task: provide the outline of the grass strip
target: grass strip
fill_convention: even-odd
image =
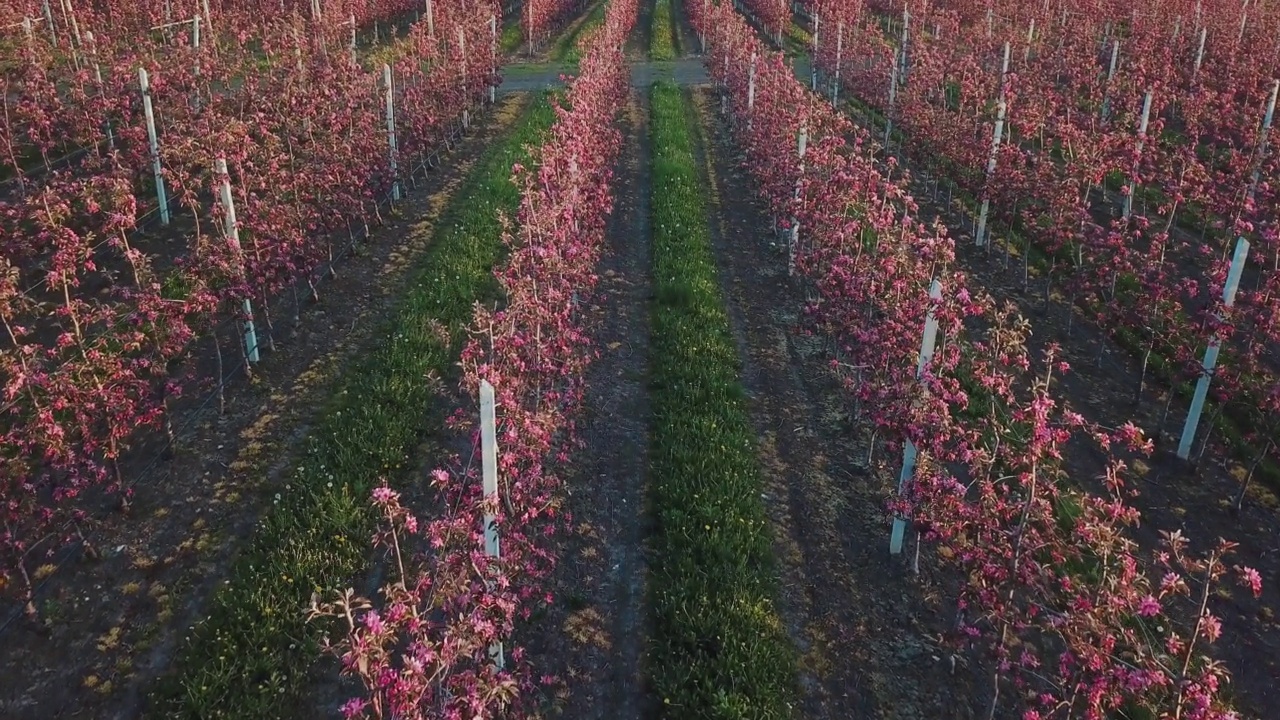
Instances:
[[[511,54],[521,47],[524,40],[524,36],[521,24],[519,20],[512,20],[502,28],[499,44],[500,50],[503,54]]]
[[[657,0],[651,18],[650,45],[649,54],[652,61],[667,61],[676,59],[675,36],[676,28],[673,18],[671,0]]]
[[[527,148],[538,143],[555,118],[545,96],[524,112],[503,140],[487,149],[439,222],[432,245],[414,269],[411,282],[381,331],[376,346],[348,366],[307,442],[305,452],[232,568],[228,582],[216,592],[208,617],[189,631],[176,672],[157,689],[153,714],[168,717],[213,718],[274,718],[295,716],[310,667],[318,660],[316,637],[321,628],[305,623],[305,609],[313,592],[327,593],[350,585],[368,565],[373,518],[368,493],[381,477],[394,478],[410,465],[414,445],[425,434],[432,395],[431,377],[450,377],[475,303],[496,296],[497,286],[491,272],[503,253],[498,211],[515,216],[521,192],[509,179],[513,162],[529,163]]]
[[[648,665],[664,718],[789,718],[796,694],[797,659],[775,607],[777,580],[766,513],[761,498],[763,484],[739,374],[739,359],[719,288],[708,223],[707,183],[695,165],[693,119],[689,99],[671,82],[661,82],[652,91],[654,274],[652,398],[654,411],[654,443],[650,503],[655,522],[651,592],[655,626]]]

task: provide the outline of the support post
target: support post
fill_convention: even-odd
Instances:
[[[385,87],[385,103],[386,125],[389,147],[389,162],[392,181],[392,201],[399,201],[401,197],[400,182],[398,172],[398,152],[396,134],[394,106],[394,91],[391,68],[389,64],[383,63],[383,83]]]
[[[162,171],[158,145],[158,140],[150,91],[148,74],[145,68],[139,68],[139,81],[143,102],[144,112],[157,196],[159,207],[160,218],[163,225],[169,225],[170,219],[166,189]]]
[[[492,65],[491,70],[496,70],[497,66],[497,48],[498,40],[496,15],[490,17],[489,23],[491,32],[491,55]],[[490,104],[496,103],[496,91],[497,85],[491,84],[489,88],[489,98]]]
[[[496,406],[494,388],[487,380],[482,380],[480,387],[482,463],[483,483],[482,489],[486,505],[483,521],[485,552],[488,557],[495,559],[500,558],[500,546],[495,513],[498,502],[497,446],[496,435]],[[504,655],[502,643],[495,643],[488,648],[490,656],[498,670],[504,669]]]
[[[224,230],[227,240],[239,260],[243,255],[238,233],[238,226],[226,160],[219,157],[215,162],[215,173],[220,179],[220,197],[224,210]],[[244,314],[244,341],[247,359],[252,363],[259,362],[260,358],[253,316],[251,299],[245,298],[242,307]]]
[[[1189,459],[1190,452],[1216,364],[1220,348],[1220,343],[1216,336],[1209,342],[1202,365],[1202,373],[1198,381],[1177,451],[1178,457],[1184,460]],[[1223,305],[1229,309],[1233,304],[1249,249],[1249,242],[1243,237],[1239,237],[1237,242],[1223,293]]]
[[[986,182],[989,184],[997,166],[999,147],[1002,139],[1007,109],[1007,105],[1005,97],[1005,84],[1009,65],[1011,48],[1010,43],[1006,41],[1003,48],[1003,57],[997,108],[997,118],[994,126],[991,151],[989,155],[986,173]],[[976,246],[981,247],[987,246],[986,235],[986,229],[990,204],[989,194],[985,192],[980,210],[978,222],[975,234]]]
[[[1144,95],[1143,106],[1138,133],[1136,152],[1139,158],[1142,152],[1146,133],[1148,128],[1150,111],[1152,100],[1152,92],[1149,88]],[[1127,220],[1132,216],[1133,196],[1136,191],[1136,182],[1131,175],[1127,187],[1128,191],[1124,199],[1123,212],[1123,217]]]
[[[921,379],[924,369],[931,360],[934,352],[939,324],[935,315],[934,306],[941,298],[941,284],[938,279],[934,279],[930,288],[929,297],[931,301],[925,324],[921,349],[919,354],[916,377]],[[904,447],[903,460],[898,486],[898,496],[902,495],[908,481],[913,475],[918,453],[918,449],[912,440],[908,439]],[[901,553],[906,529],[906,520],[899,515],[894,518],[892,526],[890,544],[890,555],[897,555]]]
[[[50,34],[52,45],[58,47],[57,35],[52,12],[48,0],[43,0],[42,7],[45,20]]]
[[[798,252],[800,225],[798,217],[794,215],[791,219],[788,248],[789,252],[788,268],[790,277],[796,274],[796,259]],[[804,160],[807,148],[808,136],[807,127],[802,127],[799,132],[798,143],[799,172],[793,197],[797,205],[800,200],[800,187],[805,171],[805,165]]]
[[[1197,50],[1193,70],[1193,78],[1197,76],[1202,64],[1204,52],[1207,33],[1207,28],[1201,28],[1200,31]]]
[[[466,58],[466,40],[464,28],[460,26],[457,29],[457,37],[461,62],[461,71],[464,105],[462,112],[462,126],[464,131],[469,129],[469,106],[470,100],[468,82],[468,70]]]
[[[1102,106],[1102,118],[1105,122],[1110,116],[1109,93],[1111,84],[1117,69],[1120,41],[1117,37],[1113,43],[1109,67],[1107,75]]]
[[[814,24],[813,45],[811,63],[811,91],[816,92],[818,76],[818,70],[817,59],[819,51],[820,13],[815,9],[813,24]]]
[[[837,43],[836,60],[834,72],[834,80],[832,88],[832,106],[838,106],[838,99],[840,86],[842,63],[843,37],[843,21],[839,21],[838,26]]]
[[[705,28],[710,5],[710,0],[703,0],[702,18],[703,28]],[[700,37],[702,52],[704,56],[707,51],[707,37],[706,37],[705,29],[700,32]]]
[[[1273,121],[1275,108],[1277,103],[1277,96],[1280,91],[1280,80],[1273,80],[1272,88],[1266,111],[1265,112],[1260,134],[1258,150],[1249,190],[1249,199],[1252,200],[1259,182],[1261,166],[1267,152],[1269,132]]]

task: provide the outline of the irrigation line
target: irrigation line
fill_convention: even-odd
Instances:
[[[195,410],[188,412],[186,419],[160,450],[156,452],[148,463],[126,487],[131,488],[150,478],[151,474],[172,446],[176,438],[187,431],[225,387],[226,383],[246,367],[246,360],[242,354],[240,364],[220,379],[217,388],[209,393]],[[72,543],[62,552],[62,556],[54,566],[54,570],[42,579],[32,590],[32,603],[38,599],[49,584],[67,564],[80,556],[90,539],[96,539],[102,532],[97,529],[91,529],[87,537],[82,534],[80,542]],[[420,172],[432,168],[431,163],[443,156],[443,150],[438,149],[424,154],[414,166],[406,179],[412,181]],[[335,257],[346,257],[355,246],[370,235],[367,222],[361,230],[352,233],[352,241]],[[20,602],[18,607],[0,625],[0,638],[3,638],[14,622],[25,614],[25,602]],[[454,122],[453,129],[446,139],[446,145],[465,133],[460,120]],[[316,278],[308,277],[315,284],[321,283],[325,277],[334,276],[332,259],[328,264],[328,270]],[[393,204],[389,190],[375,203],[378,208]],[[75,525],[74,521],[69,521],[58,532],[64,532]],[[232,320],[218,327],[223,330]],[[217,342],[216,331],[213,340]]]

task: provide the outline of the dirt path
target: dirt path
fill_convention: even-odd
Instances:
[[[407,270],[429,241],[434,220],[480,150],[509,124],[522,100],[511,96],[473,128],[472,137],[444,161],[444,169],[430,173],[367,242],[357,246],[353,256],[336,264],[338,275],[321,285],[319,303],[305,305],[296,328],[277,321],[275,352],[264,356],[251,383],[238,382],[227,390],[228,412],[218,416],[216,403],[205,409],[174,453],[140,483],[129,515],[111,514],[94,527],[100,560],[72,562],[51,580],[39,603],[48,627],[36,628],[21,619],[9,625],[0,639],[0,718],[137,717],[147,684],[170,663],[183,629],[196,621],[242,539],[251,531],[262,507],[306,438],[310,419],[325,401],[340,369],[369,343],[378,318],[395,298]]]
[[[737,155],[727,129],[713,113],[710,93],[694,91],[709,151],[708,175],[714,198],[712,224],[725,293],[744,361],[744,383],[748,391],[770,490],[768,494],[784,588],[783,608],[793,638],[803,656],[804,718],[968,718],[961,670],[951,679],[949,658],[930,639],[941,631],[934,620],[947,610],[938,604],[938,588],[930,579],[910,579],[902,563],[889,561],[884,501],[892,487],[890,475],[867,463],[867,448],[851,427],[842,390],[827,370],[822,341],[794,334],[804,294],[786,275],[786,251],[768,231],[768,214],[748,199],[755,196],[747,179],[736,170]]]
[[[651,177],[647,114],[639,94],[632,94],[623,131],[628,141],[617,169],[615,193],[617,200],[600,272],[600,295],[592,306],[600,355],[589,371],[582,429],[585,445],[567,483],[575,530],[564,546],[553,584],[557,605],[530,628],[534,636],[530,653],[539,672],[555,674],[562,680],[550,700],[563,718],[578,720],[638,720],[649,715],[642,671],[648,620],[642,604],[645,596],[645,488],[649,464],[649,299],[652,292],[650,222]]]

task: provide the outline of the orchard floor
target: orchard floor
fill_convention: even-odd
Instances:
[[[896,465],[854,421],[844,391],[828,368],[825,341],[802,331],[799,314],[805,290],[786,273],[786,254],[739,163],[740,156],[692,50],[695,36],[676,9],[678,43],[687,57],[660,66],[643,59],[651,34],[652,2],[646,2],[629,46],[636,86],[622,120],[627,142],[616,174],[616,204],[592,313],[600,357],[590,371],[581,449],[567,483],[576,532],[563,540],[550,609],[516,631],[538,674],[558,677],[542,697],[545,716],[582,720],[639,720],[659,713],[645,682],[647,568],[663,560],[646,552],[651,414],[649,398],[652,176],[646,85],[668,71],[695,105],[721,293],[731,319],[764,477],[781,584],[781,615],[800,656],[801,703],[794,716],[819,719],[968,720],[987,717],[992,678],[981,658],[943,645],[954,615],[954,582],[925,548],[918,576],[911,571],[913,544],[901,560],[888,557],[886,500],[894,490]],[[141,715],[148,686],[169,664],[186,628],[199,618],[238,546],[265,508],[341,368],[357,362],[376,324],[398,295],[404,272],[429,242],[434,222],[481,151],[513,121],[528,91],[551,84],[564,67],[531,62],[508,74],[509,91],[453,154],[323,286],[319,303],[307,306],[296,329],[283,330],[252,381],[229,388],[226,413],[210,408],[125,515],[104,511],[95,532],[98,559],[75,561],[54,575],[39,603],[47,628],[16,619],[0,634],[0,718],[132,718]],[[1258,602],[1233,591],[1215,601],[1225,634],[1216,651],[1234,673],[1233,699],[1250,717],[1268,718],[1280,704],[1280,629],[1274,618],[1280,606],[1280,519],[1263,494],[1252,498],[1238,517],[1222,506],[1236,485],[1240,464],[1212,444],[1195,478],[1162,445],[1139,482],[1144,547],[1154,549],[1157,529],[1181,529],[1201,548],[1222,536],[1242,543],[1235,561],[1256,567],[1264,576],[1264,595]],[[926,214],[938,217],[957,236],[964,267],[994,295],[1017,304],[1033,325],[1035,343],[1060,342],[1074,370],[1055,387],[1067,403],[1090,419],[1112,425],[1134,416],[1126,402],[1137,382],[1133,359],[1077,316],[1068,335],[1064,301],[1042,309],[1042,292],[993,257],[964,250],[968,219],[919,183],[914,188]],[[332,665],[318,665],[313,702],[298,711],[301,718],[337,717],[337,704],[357,689],[339,681]],[[1162,389],[1152,386],[1137,415],[1150,428],[1163,408]],[[1100,460],[1077,447],[1070,460],[1082,478],[1095,475]]]
[[[887,554],[888,518],[884,508],[896,481],[897,459],[887,456],[850,417],[846,395],[828,369],[824,342],[803,333],[798,316],[805,290],[786,276],[786,245],[778,242],[747,178],[739,171],[739,153],[718,112],[718,97],[706,88],[690,90],[701,117],[713,227],[724,298],[733,322],[759,445],[783,588],[782,612],[801,656],[801,718],[986,718],[992,698],[992,668],[981,654],[954,651],[942,642],[952,629],[956,581],[924,547],[919,576],[911,568],[913,544],[900,561]],[[636,343],[635,315],[644,312],[648,264],[632,256],[649,252],[639,221],[623,219],[631,235],[606,265],[608,302],[599,363],[590,382],[586,458],[571,502],[580,530],[567,544],[558,577],[558,609],[529,629],[535,665],[564,680],[548,697],[549,716],[577,719],[648,717],[654,710],[635,666],[635,632],[645,630],[644,617],[635,618],[636,586],[644,584],[643,569],[662,560],[648,555],[636,563],[634,544],[648,520],[628,515],[645,472],[632,468],[630,448],[643,439],[643,384],[620,381],[643,368],[644,348]],[[1269,718],[1280,705],[1280,629],[1274,613],[1280,609],[1280,518],[1275,497],[1262,488],[1251,491],[1239,515],[1229,508],[1248,459],[1234,458],[1223,444],[1213,441],[1195,470],[1172,455],[1178,424],[1187,407],[1175,396],[1154,456],[1137,468],[1135,501],[1144,520],[1134,535],[1148,554],[1158,549],[1160,530],[1180,530],[1202,551],[1223,537],[1241,544],[1230,561],[1257,568],[1264,577],[1264,595],[1258,600],[1225,582],[1211,604],[1225,631],[1212,652],[1228,666],[1233,680],[1225,695],[1246,717]],[[1000,250],[988,255],[972,249],[973,218],[954,207],[930,183],[912,182],[925,221],[937,218],[956,239],[962,268],[997,299],[1013,303],[1032,324],[1034,353],[1055,342],[1073,370],[1054,385],[1057,397],[1092,421],[1113,427],[1131,419],[1151,432],[1159,427],[1169,390],[1149,376],[1141,403],[1132,402],[1139,371],[1137,360],[1055,295],[1046,310],[1042,278],[1024,287],[1016,253],[1008,270]],[[619,170],[619,193],[626,219],[648,201],[650,171],[645,160],[645,92],[636,90],[629,115],[629,159]],[[1069,467],[1087,488],[1101,472],[1101,458],[1085,447],[1069,447]],[[693,33],[681,23],[684,48],[692,48]],[[807,79],[807,58],[797,58],[797,69]]]

